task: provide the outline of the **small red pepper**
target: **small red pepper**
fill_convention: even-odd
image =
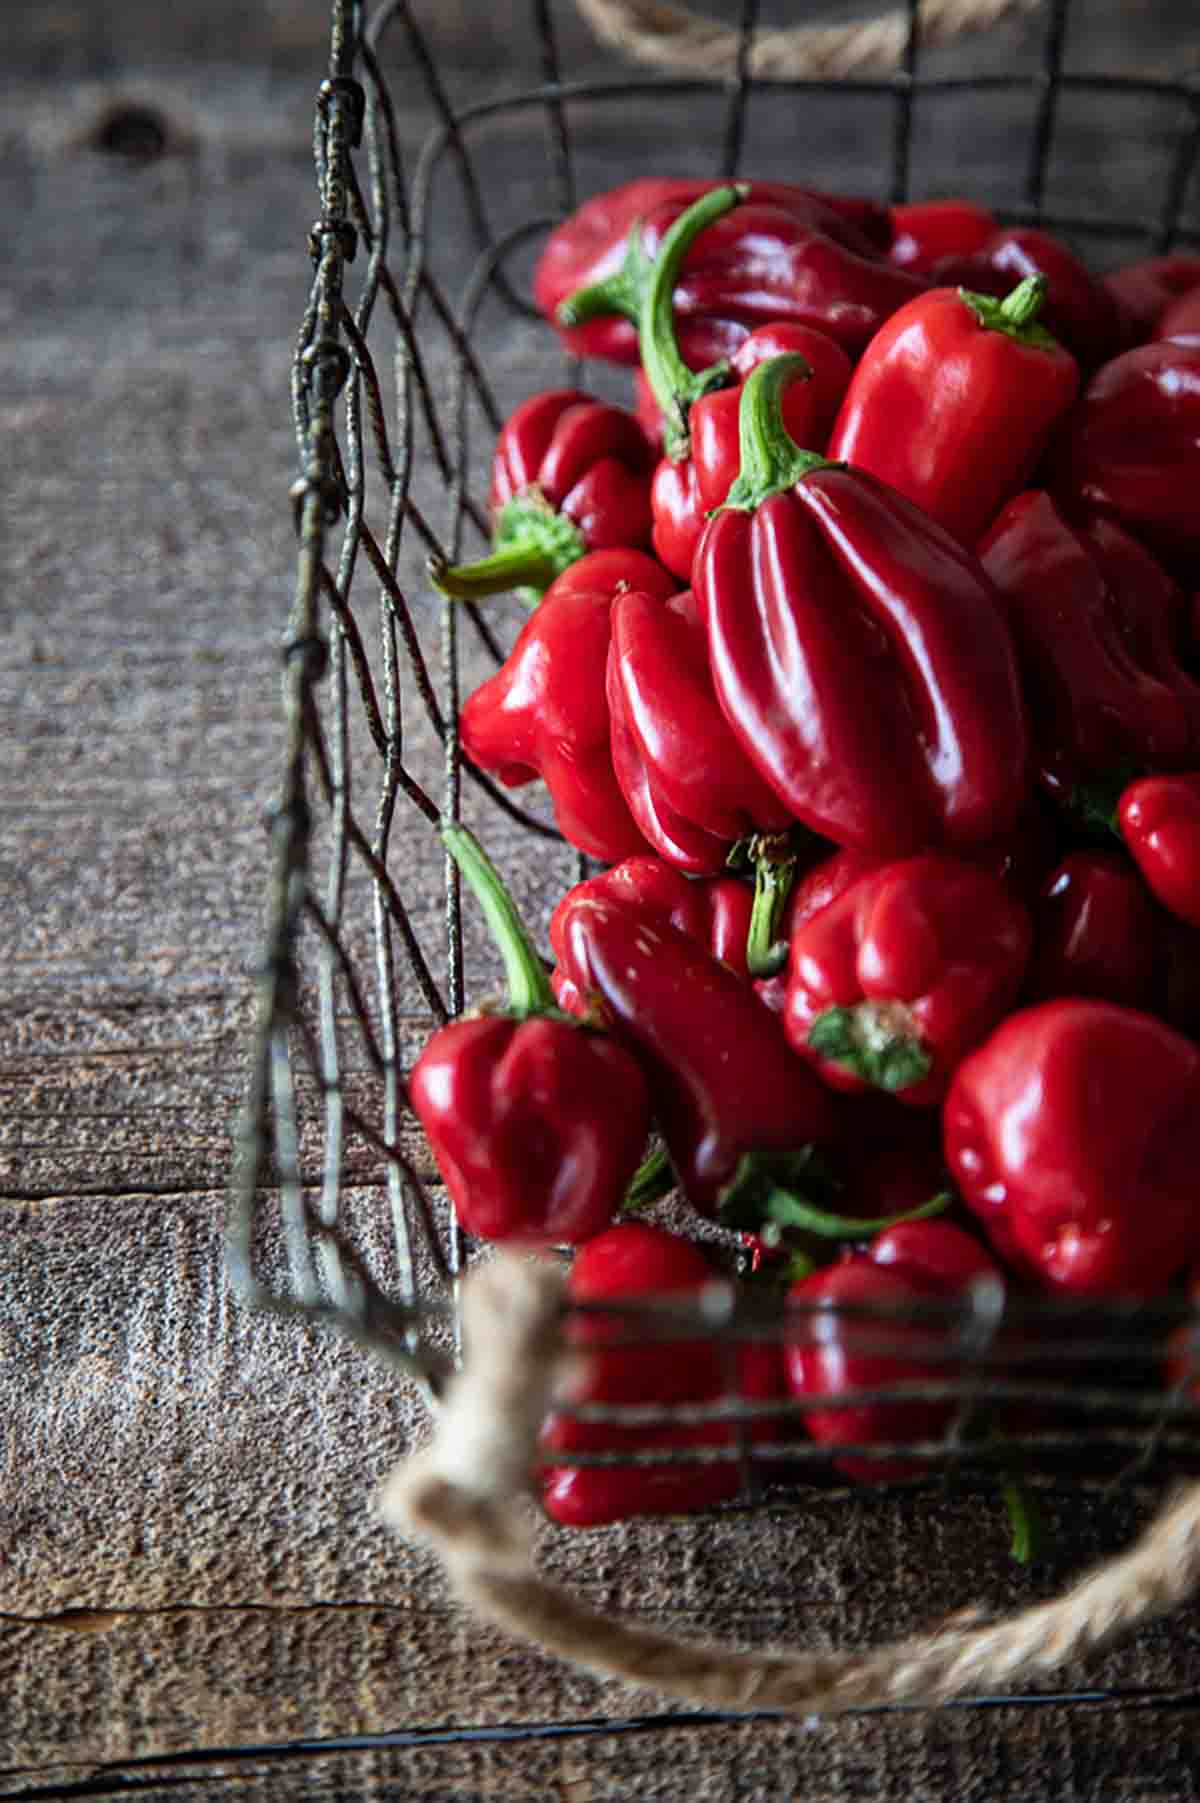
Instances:
[[[733,1352],[734,1383],[721,1350],[713,1341],[664,1339],[642,1346],[605,1345],[619,1334],[635,1332],[633,1322],[579,1314],[569,1328],[572,1342],[589,1354],[585,1376],[571,1397],[571,1405],[657,1404],[664,1407],[717,1401],[733,1389],[745,1401],[767,1401],[784,1394],[780,1349],[765,1344],[743,1343]],[[586,1466],[552,1463],[542,1473],[542,1501],[548,1515],[563,1525],[585,1528],[631,1517],[698,1510],[735,1496],[742,1480],[737,1459]],[[701,1251],[689,1241],[645,1223],[628,1223],[609,1228],[578,1251],[567,1282],[568,1300],[576,1305],[695,1296],[714,1276]],[[548,1418],[540,1441],[544,1460],[583,1453],[638,1453],[736,1446],[738,1430],[732,1421],[638,1426],[579,1419],[565,1410]],[[775,1437],[778,1431],[767,1416],[749,1427],[751,1441]]]
[[[494,773],[509,788],[543,777],[550,792],[559,829],[571,844],[608,862],[647,851],[647,844],[628,809],[613,771],[605,680],[614,595],[627,586],[664,601],[675,590],[675,581],[651,557],[637,551],[592,552],[557,578],[523,628],[503,666],[471,694],[460,712],[459,731],[464,754],[479,768]]]
[[[442,838],[479,899],[505,961],[509,985],[509,1012],[452,1022],[434,1033],[412,1068],[408,1092],[464,1229],[485,1239],[561,1243],[587,1239],[612,1221],[641,1157],[650,1127],[646,1083],[633,1057],[609,1037],[578,1026],[557,1013],[544,968],[498,876],[475,839],[463,828],[445,827]]]
[[[1048,493],[1031,489],[1007,504],[979,546],[981,562],[1004,598],[1019,652],[1028,695],[1040,780],[1051,793],[1066,800],[1080,787],[1125,768],[1171,768],[1186,764],[1200,745],[1200,689],[1177,660],[1186,604],[1175,586],[1145,550],[1110,520],[1094,518],[1071,524]]]
[[[927,854],[868,871],[791,935],[784,1020],[788,1040],[832,1087],[858,1093],[873,1084],[918,1107],[939,1102],[961,1057],[983,1039],[1017,997],[1032,937],[1028,911],[997,875],[945,854]]]
[[[779,939],[778,920],[787,896],[794,857],[786,840],[777,839],[793,825],[790,813],[747,760],[715,702],[706,639],[693,596],[687,590],[665,603],[630,590],[614,600],[607,680],[613,766],[622,792],[641,833],[661,856],[692,875],[715,876],[728,865],[735,846],[750,839],[749,856],[757,871],[757,892],[749,955],[751,971],[760,976],[781,960],[773,953]]]
[[[1157,328],[1160,317],[1175,298],[1200,285],[1200,254],[1176,252],[1143,260],[1107,273],[1102,278],[1103,284],[1114,297],[1129,323],[1130,334],[1136,343],[1164,336]]]
[[[747,755],[800,822],[841,844],[892,856],[940,842],[959,848],[1003,834],[1014,824],[1027,799],[1026,726],[1014,651],[1000,600],[975,558],[912,504],[872,476],[835,465],[794,445],[781,423],[778,394],[797,366],[784,356],[756,368],[741,390],[742,472],[725,505],[707,525],[696,554],[692,582],[706,622],[717,699]]]
[[[1155,337],[1162,340],[1193,345],[1200,343],[1200,285],[1188,290],[1173,301],[1162,313]]]
[[[891,229],[885,211],[866,203],[849,203],[786,184],[744,183],[745,205],[711,225],[688,253],[672,297],[682,356],[694,370],[730,355],[754,326],[784,320],[819,327],[852,352],[860,350],[887,316],[927,284],[888,262],[884,253]],[[679,182],[665,198],[646,183],[633,183],[587,203],[549,238],[534,275],[535,302],[575,353],[632,365],[637,364],[641,271],[679,215],[715,184]],[[878,232],[875,242],[859,227]]]
[[[1200,772],[1175,775],[1153,776],[1134,781],[1121,794],[1117,815],[1120,832],[1150,889],[1169,912],[1193,927],[1200,927]]]
[[[838,1127],[832,1097],[786,1043],[778,1023],[746,983],[683,932],[637,907],[616,900],[572,892],[557,911],[555,948],[562,971],[585,997],[594,998],[615,1035],[640,1061],[651,1085],[655,1118],[685,1196],[702,1214],[717,1215],[748,1154],[794,1154],[832,1138]]]
[[[598,401],[577,390],[552,390],[535,395],[518,407],[502,428],[493,458],[490,509],[494,525],[494,554],[473,563],[450,566],[436,559],[430,561],[431,580],[444,593],[469,600],[515,588],[532,606],[553,580],[588,552],[614,548],[648,549],[651,541],[650,484],[656,454],[636,415],[624,408]]]
[[[1164,974],[1161,956],[1161,916],[1129,861],[1111,852],[1085,850],[1069,853],[1050,874],[1033,909],[1034,941],[1024,998],[1028,1003],[1066,996],[1091,997],[1150,1012],[1162,1012]]]
[[[892,1312],[966,1299],[974,1284],[1001,1282],[999,1271],[985,1250],[964,1231],[940,1220],[900,1224],[883,1232],[864,1249],[844,1253],[840,1262],[806,1277],[789,1289],[789,1304],[796,1305],[797,1329],[784,1348],[789,1388],[797,1398],[843,1398],[848,1391],[886,1389],[921,1382],[945,1384],[963,1375],[946,1353],[953,1343],[955,1320],[916,1323],[892,1318]],[[940,1438],[960,1408],[955,1400],[869,1401],[830,1409],[806,1409],[803,1419],[810,1437],[829,1447],[881,1445]],[[927,1462],[861,1455],[836,1458],[837,1468],[854,1479],[873,1483],[919,1475],[932,1469]],[[878,1320],[869,1318],[871,1308],[880,1311]]]
[[[1101,1001],[1071,998],[1046,1002],[1014,1013],[958,1067],[943,1109],[944,1141],[948,1166],[965,1202],[976,1212],[1000,1255],[1052,1287],[1083,1295],[1154,1295],[1200,1248],[1196,1179],[1200,1126],[1200,1047],[1152,1016]]]
[[[1188,588],[1200,582],[1200,519],[1195,502],[1200,478],[1200,345],[1154,342],[1126,352],[1097,371],[1065,423],[1055,446],[1051,489],[1070,507],[1082,507],[1109,515],[1150,548]]]
[[[947,256],[966,256],[982,250],[999,228],[994,215],[987,209],[965,199],[940,199],[893,206],[891,213],[893,237],[888,252],[889,260],[913,273],[928,274],[939,260]]]
[[[895,312],[874,337],[855,370],[829,440],[828,457],[870,472],[916,503],[964,544],[972,548],[1005,502],[1027,482],[1056,425],[1074,400],[1079,380],[1076,362],[1037,321],[1047,289],[1044,276],[1029,277],[1002,300],[960,289],[935,288]]]
[[[887,862],[886,858],[874,854],[842,849],[817,862],[796,879],[790,892],[781,923],[781,937],[788,945],[799,930],[862,877]],[[759,997],[773,1012],[782,1015],[785,1006],[788,980],[786,964],[778,973],[755,982],[754,987]]]
[[[1004,227],[974,254],[949,256],[935,262],[929,274],[937,284],[961,286],[969,290],[1001,297],[1030,276],[1043,276],[1048,284],[1042,319],[1044,325],[1085,370],[1093,369],[1120,352],[1128,341],[1128,319],[1115,296],[1064,243],[1040,228]]]
[[[573,902],[585,897],[607,898],[633,905],[648,919],[659,919],[688,935],[745,980],[748,976],[746,953],[753,899],[751,889],[737,878],[724,876],[692,881],[660,857],[634,856],[574,886],[559,903],[551,918],[548,934],[557,959],[562,959],[565,916]],[[566,1011],[583,1016],[588,1005],[573,981],[559,968],[549,977],[558,1005]]]

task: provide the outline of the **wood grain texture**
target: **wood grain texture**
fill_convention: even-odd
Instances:
[[[324,4],[163,8],[142,0],[45,6],[10,0],[0,185],[7,251],[0,287],[0,420],[7,454],[0,492],[0,737],[6,780],[0,807],[0,1399],[0,1795],[63,1789],[99,1770],[162,1797],[681,1798],[1192,1798],[1195,1715],[1136,1702],[879,1717],[814,1729],[760,1723],[620,1729],[626,1713],[657,1708],[469,1628],[448,1609],[427,1560],[386,1538],[369,1510],[374,1484],[423,1429],[419,1404],[359,1353],[331,1337],[250,1317],[231,1303],[219,1260],[230,1125],[242,1087],[264,892],[264,810],[274,795],[280,751],[278,646],[291,588],[289,357],[309,278],[311,99],[323,69]],[[1130,1536],[1152,1499],[1052,1499],[1056,1561],[1029,1576],[1007,1564],[999,1509],[980,1497],[808,1500],[753,1520],[644,1524],[544,1544],[549,1567],[598,1602],[697,1632],[863,1645],[983,1598],[997,1609],[1045,1590]],[[891,111],[880,105],[871,136],[826,104],[765,112],[751,159],[875,189]],[[664,141],[647,103],[578,109],[580,187],[699,154],[723,107],[696,106],[685,137]],[[171,155],[137,168],[78,150],[99,106],[131,90],[154,98],[178,133]],[[1195,1618],[1157,1626],[1102,1663],[1094,1682],[1184,1693],[1200,1674]],[[1152,62],[1180,35],[1188,10],[1086,2],[1077,56]],[[510,31],[504,9],[443,8],[439,43],[461,92],[493,92]],[[489,198],[501,224],[547,205],[548,176],[524,129],[499,124],[485,140]],[[1075,198],[1096,172],[1088,151],[1103,139],[1111,194],[1132,204],[1159,179],[1165,133],[1138,149],[1073,117]],[[540,335],[497,314],[480,329],[502,405],[547,373]],[[391,1268],[374,1154],[350,1141],[348,1207],[381,1277]],[[396,836],[392,867],[424,936],[440,928],[439,879],[416,826]],[[561,852],[522,858],[507,826],[491,840],[539,925],[570,862]],[[400,1729],[430,1731],[423,1745],[232,1759],[221,1750]],[[1011,118],[995,113],[963,142],[964,173],[980,192],[1011,163]],[[451,183],[438,188],[439,250],[452,291],[474,256]],[[442,1731],[557,1722],[582,1724],[566,1738],[453,1745]],[[924,181],[944,180],[962,122],[950,105],[918,143]],[[429,125],[392,41],[406,156]],[[416,717],[405,748],[422,780],[437,782],[437,741]],[[612,73],[561,6],[566,46],[583,68]],[[349,900],[355,954],[370,961],[367,897],[360,886]],[[440,525],[444,485],[423,465],[416,493]],[[502,80],[537,74],[524,30]],[[404,580],[424,607],[417,544],[405,549]],[[377,777],[361,733],[353,751],[364,796]],[[1030,59],[1032,41],[1004,39],[988,56]],[[446,384],[447,352],[430,339],[431,381]],[[492,971],[473,927],[468,948],[480,982]],[[347,1084],[371,1100],[353,1057]]]

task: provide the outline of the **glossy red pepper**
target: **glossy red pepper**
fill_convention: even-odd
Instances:
[[[637,1332],[632,1320],[580,1314],[571,1323],[570,1338],[589,1354],[586,1375],[571,1397],[571,1405],[678,1404],[716,1402],[730,1390],[726,1359],[715,1342],[702,1340],[660,1340],[644,1346],[605,1344],[619,1335]],[[584,1528],[631,1517],[697,1510],[735,1496],[742,1479],[737,1460],[585,1466],[549,1463],[542,1473],[542,1500],[547,1513],[561,1524]],[[569,1302],[594,1304],[697,1294],[714,1276],[701,1251],[689,1241],[647,1224],[629,1223],[610,1228],[578,1251],[566,1286]],[[732,1421],[637,1426],[579,1419],[565,1411],[549,1417],[540,1440],[544,1460],[584,1453],[636,1453],[736,1446],[738,1430]],[[735,1353],[737,1393],[748,1401],[766,1401],[784,1393],[782,1360],[779,1348],[746,1342]],[[750,1428],[751,1439],[778,1437],[768,1416]]]
[[[693,881],[661,858],[646,855],[632,857],[574,886],[560,901],[551,918],[548,935],[557,959],[562,959],[565,915],[573,902],[588,896],[635,905],[646,918],[659,919],[688,935],[745,980],[748,976],[746,953],[753,899],[752,889],[736,877],[722,876]],[[588,1005],[573,981],[558,967],[549,978],[558,1004],[563,1010],[582,1016]]]
[[[876,479],[799,450],[781,425],[777,395],[796,367],[786,356],[758,366],[741,389],[742,473],[726,504],[708,524],[697,551],[692,582],[705,617],[717,699],[748,757],[803,824],[843,845],[892,856],[938,843],[960,848],[1007,832],[1026,803],[1026,721],[1012,642],[1000,600],[974,557],[912,504]]]
[[[1164,981],[1159,912],[1129,861],[1111,852],[1085,850],[1069,853],[1050,874],[1033,909],[1034,943],[1023,1000],[1033,1002],[1066,996],[1091,997],[1146,1011],[1162,1012]]]
[[[948,256],[935,262],[929,274],[938,285],[951,285],[1000,297],[1031,276],[1044,276],[1048,291],[1041,322],[1087,371],[1119,353],[1128,341],[1129,321],[1119,301],[1065,244],[1041,228],[1004,227],[979,250],[967,256]]]
[[[1075,399],[1079,380],[1077,363],[1037,321],[1047,286],[1043,277],[1030,277],[1000,301],[960,289],[936,288],[895,312],[874,337],[855,370],[828,442],[828,455],[887,481],[971,549],[1002,507],[1029,479],[1056,425]]]
[[[1200,254],[1176,252],[1136,262],[1105,274],[1102,280],[1125,314],[1134,340],[1140,342],[1163,336],[1157,329],[1159,318],[1175,298],[1200,285]]]
[[[538,393],[518,407],[502,428],[493,458],[490,509],[494,525],[494,554],[473,563],[450,566],[434,559],[429,566],[436,587],[457,598],[474,598],[517,588],[532,605],[553,580],[588,552],[614,548],[649,549],[651,540],[650,486],[656,452],[635,414],[624,408],[598,401],[579,391],[567,389]]]
[[[891,209],[892,241],[888,251],[889,260],[913,273],[928,274],[941,257],[964,256],[982,250],[999,229],[994,215],[987,209],[965,199],[938,199],[895,206]]]
[[[461,711],[459,729],[463,752],[472,762],[511,788],[542,777],[551,793],[557,826],[572,845],[610,862],[648,850],[627,806],[613,771],[605,683],[613,597],[627,585],[663,601],[675,590],[675,581],[651,558],[634,550],[590,553],[557,578],[521,631],[504,665],[469,696]]]
[[[1189,588],[1200,582],[1200,516],[1194,503],[1200,478],[1200,345],[1153,343],[1140,346],[1104,365],[1088,384],[1056,440],[1051,487],[1068,506],[1093,509],[1112,517],[1159,556]]]
[[[887,862],[886,858],[874,854],[842,849],[820,860],[797,878],[790,892],[781,923],[781,936],[789,944],[799,930],[862,877]],[[782,1015],[786,1000],[788,978],[786,965],[777,974],[755,982],[754,987],[759,997],[773,1012]]]
[[[946,1161],[965,1202],[977,1213],[999,1254],[1054,1288],[1089,1295],[1153,1295],[1200,1250],[1200,1213],[1196,1199],[1196,1172],[1200,1143],[1200,1048],[1165,1024],[1145,1013],[1090,999],[1062,999],[1016,1011],[959,1066],[943,1108]]]
[[[789,890],[794,855],[784,836],[793,824],[791,814],[746,759],[715,702],[706,640],[693,595],[686,591],[665,603],[630,590],[614,600],[607,680],[613,766],[625,800],[642,834],[660,855],[691,875],[713,876],[727,867],[735,846],[749,839],[748,856],[757,869],[757,890],[749,956],[751,969],[761,975],[780,960],[772,954],[779,938],[779,918]]]
[[[571,894],[557,911],[555,948],[562,971],[584,996],[594,1000],[616,1037],[638,1057],[650,1083],[656,1120],[685,1196],[702,1214],[717,1215],[748,1154],[795,1154],[832,1138],[838,1127],[833,1100],[807,1066],[788,1047],[777,1020],[759,1002],[749,986],[687,935],[637,907],[607,898]]]
[[[409,1078],[409,1096],[464,1229],[490,1241],[572,1242],[589,1238],[612,1221],[641,1158],[649,1130],[648,1096],[643,1075],[627,1051],[607,1036],[579,1027],[556,1013],[545,971],[494,869],[466,829],[446,827],[442,837],[479,898],[504,957],[509,981],[509,1012],[455,1021],[435,1032],[416,1061]]]
[[[1161,314],[1155,338],[1161,340],[1195,345],[1200,342],[1200,285],[1188,290],[1170,303]]]
[[[1032,489],[1010,501],[980,545],[980,560],[1006,602],[1025,678],[1040,780],[1052,793],[1066,799],[1079,787],[1123,768],[1170,768],[1188,764],[1200,743],[1200,689],[1178,660],[1186,604],[1178,590],[1149,554],[1113,522],[1096,517],[1073,525],[1048,493]]]
[[[1193,927],[1200,927],[1200,773],[1145,777],[1132,783],[1122,792],[1117,813],[1120,832],[1150,889],[1171,913]]]
[[[869,870],[791,935],[783,1026],[790,1042],[832,1087],[856,1093],[873,1084],[916,1106],[939,1102],[958,1063],[992,1028],[1019,994],[1032,937],[1028,911],[999,877],[964,860],[940,854],[927,854]]]
[[[683,359],[694,370],[730,355],[754,326],[784,320],[820,327],[852,353],[861,349],[888,314],[925,286],[924,280],[890,264],[884,256],[891,228],[884,210],[780,183],[744,183],[746,203],[708,228],[689,253],[672,296]],[[638,362],[639,257],[629,258],[631,240],[650,259],[679,213],[717,184],[685,181],[671,184],[667,195],[640,181],[592,200],[550,235],[534,275],[536,304],[577,354],[633,365]]]
[[[800,1398],[843,1398],[849,1391],[883,1389],[914,1383],[946,1384],[963,1375],[947,1353],[957,1324],[953,1315],[920,1323],[891,1318],[891,1312],[966,1301],[975,1283],[1002,1281],[995,1263],[970,1235],[946,1222],[932,1221],[898,1225],[881,1234],[865,1249],[845,1253],[841,1261],[794,1284],[788,1294],[798,1323],[785,1348],[786,1371],[792,1394]],[[940,1438],[960,1408],[956,1400],[869,1401],[831,1409],[806,1409],[803,1419],[810,1437],[829,1447],[883,1445]],[[836,1468],[858,1481],[875,1482],[919,1475],[932,1469],[926,1461],[861,1455],[837,1457]]]

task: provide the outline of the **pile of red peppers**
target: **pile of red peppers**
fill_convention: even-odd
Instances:
[[[510,1000],[440,1029],[416,1062],[408,1090],[464,1229],[488,1241],[577,1248],[568,1283],[587,1360],[572,1410],[546,1423],[543,1500],[551,1516],[578,1525],[703,1506],[733,1495],[758,1446],[819,1441],[845,1476],[871,1482],[929,1468],[897,1444],[935,1441],[959,1412],[936,1388],[954,1375],[955,1317],[1012,1292],[1147,1299],[1198,1281],[1200,1248],[1200,255],[1172,254],[1097,276],[1049,232],[1005,227],[977,204],[947,199],[889,209],[788,184],[639,180],[592,199],[549,236],[534,279],[539,307],[573,352],[637,368],[628,409],[565,388],[529,398],[502,428],[493,468],[494,552],[476,565],[432,565],[434,583],[453,597],[519,591],[532,610],[506,661],[460,710],[462,755],[509,786],[543,781],[563,837],[605,867],[558,900],[543,959],[477,840],[457,825],[442,836],[498,937]],[[698,1295],[719,1271],[719,1246],[739,1246],[741,1280],[791,1310],[783,1337],[633,1341],[605,1304]],[[670,1191],[706,1222],[707,1250],[643,1212]],[[880,1388],[925,1383],[930,1393],[879,1399]],[[604,1408],[632,1404],[637,1423],[604,1420]],[[854,1311],[883,1312],[866,1337]]]

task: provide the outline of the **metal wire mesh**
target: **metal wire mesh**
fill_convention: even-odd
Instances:
[[[1051,225],[1085,247],[1120,241],[1148,252],[1200,241],[1200,222],[1184,214],[1200,147],[1200,95],[1186,84],[1064,71],[1068,0],[1044,8],[1039,66],[1026,75],[930,76],[921,71],[917,0],[909,0],[907,47],[896,75],[884,80],[772,84],[769,97],[745,73],[758,7],[745,3],[735,82],[566,79],[552,6],[531,0],[528,47],[536,84],[455,108],[427,37],[407,0],[385,0],[368,19],[362,0],[333,0],[329,74],[319,88],[313,136],[319,210],[310,237],[314,279],[297,338],[292,394],[300,475],[292,490],[299,549],[294,597],[282,644],[285,759],[271,826],[270,881],[251,1070],[232,1183],[228,1262],[241,1296],[263,1309],[325,1320],[368,1346],[408,1377],[435,1387],[454,1361],[453,1281],[468,1254],[406,1105],[405,1070],[429,1030],[481,995],[493,968],[463,915],[455,867],[441,864],[435,825],[470,814],[535,920],[588,865],[563,845],[537,800],[520,806],[461,758],[454,727],[463,687],[503,659],[517,616],[433,597],[422,575],[427,552],[457,560],[469,535],[489,536],[478,494],[504,408],[564,374],[562,359],[527,296],[532,253],[598,169],[590,125],[605,108],[650,108],[663,133],[657,152],[679,173],[679,121],[704,119],[682,146],[688,173],[741,174],[758,107],[827,96],[875,123],[888,108],[889,198],[908,197],[923,108],[945,99],[1017,96],[1027,107],[1026,135],[1009,154],[1020,184],[996,209],[1002,218]],[[1164,1357],[1196,1323],[1184,1302],[1142,1307],[1016,1302],[984,1284],[948,1314],[925,1362],[945,1362],[945,1383],[846,1393],[845,1405],[914,1395],[958,1404],[946,1437],[903,1447],[906,1458],[959,1475],[1002,1463],[1018,1445],[1028,1469],[1106,1473],[1161,1455],[1191,1461],[1200,1414],[1190,1377],[1164,1388]],[[1064,102],[1103,96],[1133,103],[1155,119],[1162,173],[1156,206],[1089,212],[1049,205],[1056,138]],[[829,1469],[831,1449],[787,1435],[749,1431],[817,1405],[746,1402],[732,1377],[727,1398],[686,1411],[606,1411],[625,1422],[731,1419],[738,1431],[721,1444],[674,1451],[673,1458],[740,1460],[747,1494],[780,1462],[805,1481]],[[738,1340],[796,1334],[795,1318],[718,1283],[698,1304],[633,1311],[622,1329],[631,1341],[704,1329],[732,1349]],[[1019,1433],[981,1432],[985,1411],[1001,1403],[1040,1410]],[[408,100],[416,93],[435,123],[420,145],[410,143]],[[887,1354],[889,1319],[865,1313],[863,1349]],[[663,1459],[662,1450],[608,1455],[623,1462]],[[897,1447],[837,1448],[882,1460]]]

